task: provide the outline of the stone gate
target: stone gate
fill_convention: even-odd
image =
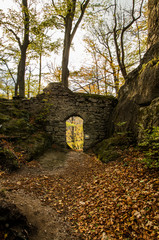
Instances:
[[[110,121],[112,113],[117,101],[113,96],[104,96],[79,93],[75,93],[68,89],[64,87],[59,83],[50,83],[43,91],[43,93],[38,95],[37,97],[30,100],[30,104],[31,108],[38,112],[38,111],[45,115],[45,126],[47,133],[51,135],[53,143],[57,144],[65,148],[67,147],[66,138],[66,120],[73,116],[80,116],[83,120],[83,124],[85,140],[84,141],[84,150],[88,149],[100,141],[109,136],[110,132]]]

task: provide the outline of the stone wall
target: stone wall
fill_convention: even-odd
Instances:
[[[158,42],[159,42],[159,0],[149,0],[148,3],[148,19],[149,17],[148,22],[148,43],[149,47]]]
[[[29,108],[32,115],[36,115],[39,121],[43,121],[46,130],[52,137],[52,142],[66,148],[66,121],[69,117],[73,116],[77,116],[81,117],[84,121],[84,133],[87,138],[84,142],[84,150],[88,149],[105,138],[109,137],[110,133],[110,121],[112,113],[117,101],[113,96],[105,96],[82,94],[78,93],[74,93],[67,88],[65,88],[59,83],[50,83],[44,90],[44,92],[36,97],[28,101],[23,101],[23,108]]]

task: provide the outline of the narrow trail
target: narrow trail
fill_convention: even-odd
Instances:
[[[46,204],[42,196],[32,191],[27,192],[26,189],[25,182],[32,179],[35,184],[37,179],[54,179],[56,183],[62,178],[66,184],[71,183],[76,183],[77,187],[78,187],[85,176],[87,176],[86,172],[95,167],[97,161],[93,162],[89,160],[93,159],[88,155],[82,152],[73,152],[75,151],[63,152],[50,150],[47,152],[37,160],[29,163],[18,171],[10,175],[5,176],[1,182],[1,186],[5,188],[6,199],[10,202],[16,205],[20,210],[27,218],[30,224],[37,228],[37,232],[29,239],[34,240],[57,240],[82,239],[78,234],[74,234],[72,228],[65,218],[66,213],[61,215],[55,208]],[[60,194],[60,190],[61,189],[57,188],[56,196]],[[99,161],[99,167],[101,164]],[[37,191],[38,189],[38,183],[37,185]]]
[[[132,148],[124,150],[121,154],[121,158],[107,164],[103,164],[93,155],[89,155],[82,152],[76,152],[72,151],[64,152],[50,150],[38,159],[26,164],[17,172],[10,174],[0,174],[0,186],[4,191],[0,196],[0,200],[5,198],[8,202],[14,203],[27,218],[30,224],[36,227],[37,231],[28,239],[33,240],[123,240],[131,239],[136,240],[140,239],[147,240],[157,240],[159,231],[158,224],[159,217],[158,210],[158,200],[159,194],[158,187],[159,183],[158,178],[158,173],[155,171],[148,171],[142,163],[142,155]]]

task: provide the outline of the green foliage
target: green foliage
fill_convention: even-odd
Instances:
[[[66,127],[75,127],[76,125],[76,124],[68,122],[66,122]]]
[[[126,122],[119,122],[116,124],[119,128],[120,127],[126,124]]]
[[[144,161],[147,167],[150,168],[159,168],[159,127],[153,127],[153,129],[151,130],[147,129],[143,129],[144,136],[142,140],[138,145],[142,151],[143,151],[145,156]],[[142,127],[141,125],[140,127]]]

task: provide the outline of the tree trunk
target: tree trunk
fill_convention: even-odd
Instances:
[[[69,70],[68,68],[69,58],[71,43],[71,35],[72,23],[72,19],[70,15],[69,14],[66,18],[65,23],[65,28],[64,45],[63,51],[62,66],[62,84],[66,87],[68,87],[68,84]]]
[[[41,88],[41,83],[42,69],[42,54],[40,51],[39,60],[39,83],[38,90],[38,94],[40,94]]]
[[[19,96],[22,98],[26,97],[25,96],[25,69],[26,57],[26,53],[29,43],[29,16],[27,4],[27,0],[22,0],[22,11],[24,15],[24,37],[23,44],[20,44],[19,42],[21,53],[21,55],[20,60],[18,65],[17,80],[17,85],[15,89],[15,92],[17,96],[18,88],[19,86]]]
[[[19,86],[19,97],[24,98],[25,96],[25,71],[26,55],[26,49],[22,50],[24,51],[21,51],[21,58],[19,62],[18,69],[17,83]]]
[[[76,4],[77,0],[70,0],[72,1],[67,1],[67,13],[66,17],[62,17],[64,18],[65,26],[64,46],[63,50],[62,67],[62,84],[66,87],[68,87],[68,83],[69,71],[68,67],[70,50],[71,44],[78,27],[82,19],[88,4],[90,0],[82,1],[81,8],[81,13],[72,31],[72,22],[73,22],[76,9]]]
[[[117,73],[116,74],[116,69],[113,59],[111,51],[108,40],[107,38],[107,42],[106,42],[109,55],[110,61],[111,62],[109,62],[113,72],[114,83],[115,87],[116,95],[118,94],[119,88],[119,77]],[[118,49],[117,45],[116,47],[116,51]]]
[[[15,85],[15,91],[14,96],[17,97],[18,95],[18,82],[16,82]]]
[[[29,68],[29,72],[28,81],[28,98],[30,98],[30,89],[31,75],[31,68]]]

